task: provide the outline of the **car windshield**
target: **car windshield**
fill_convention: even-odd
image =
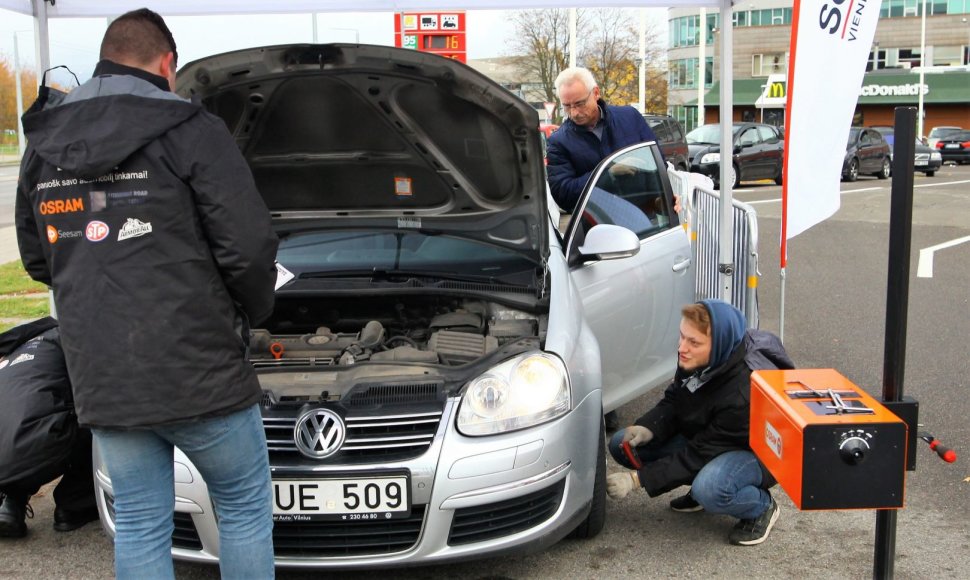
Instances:
[[[861,129],[853,127],[855,128],[850,128],[850,131],[848,139],[848,146],[854,143],[858,140]]]
[[[721,140],[721,130],[719,124],[709,124],[694,129],[686,135],[686,141],[690,144],[719,144]],[[735,136],[740,127],[734,126],[732,132]]]
[[[961,129],[956,127],[936,127],[931,130],[929,134],[929,138],[940,138],[947,135],[961,131]]]
[[[958,131],[956,132],[952,132],[944,136],[941,140],[946,141],[952,141],[957,142],[970,141],[970,131]]]
[[[299,277],[357,277],[383,273],[396,273],[403,275],[491,280],[528,284],[532,278],[535,265],[515,252],[499,247],[460,238],[419,232],[348,230],[293,233],[282,238],[277,255],[278,262]]]

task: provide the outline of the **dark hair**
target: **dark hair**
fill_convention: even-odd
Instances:
[[[147,64],[159,56],[172,51],[177,64],[178,56],[175,41],[169,29],[160,15],[147,8],[143,8],[125,13],[111,22],[103,38],[100,50],[100,58],[112,60],[117,62],[132,61],[140,65]]]

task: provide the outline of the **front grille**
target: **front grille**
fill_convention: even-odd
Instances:
[[[340,451],[321,463],[405,460],[419,456],[425,452],[431,444],[442,416],[441,411],[418,413],[405,413],[377,416],[349,416],[344,419],[347,429],[346,439]],[[294,415],[284,416],[264,415],[263,421],[271,459],[302,457],[296,447],[293,435],[296,419]]]
[[[175,527],[172,537],[172,547],[193,550],[202,550],[203,547],[197,531],[191,514],[179,512],[174,512],[174,521]]]
[[[562,498],[565,484],[564,480],[548,488],[513,499],[486,505],[459,509],[455,511],[448,540],[448,545],[459,545],[483,541],[510,535],[529,529],[549,519],[557,510]]]
[[[175,511],[173,517],[174,528],[172,536],[172,544],[174,548],[179,548],[198,551],[202,550],[203,546],[192,517],[189,513]],[[106,505],[110,518],[114,522],[116,518],[112,496],[105,494]]]
[[[425,512],[425,505],[414,505],[408,518],[380,521],[371,521],[275,522],[273,534],[275,556],[280,557],[326,557],[382,555],[404,551],[414,546],[420,536]]]

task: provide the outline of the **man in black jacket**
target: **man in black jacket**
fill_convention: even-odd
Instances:
[[[739,519],[728,538],[734,545],[754,545],[765,541],[779,515],[779,509],[768,490],[775,482],[748,446],[751,361],[756,359],[779,368],[794,368],[779,340],[768,332],[745,331],[745,318],[737,308],[718,300],[706,300],[683,308],[678,351],[678,369],[662,400],[632,425],[616,433],[610,443],[611,454],[620,464],[635,470],[608,475],[607,492],[614,499],[622,498],[635,488],[643,487],[652,498],[686,484],[692,486],[688,493],[671,501],[671,508],[680,512],[706,511],[734,516]],[[623,442],[629,443],[634,457],[629,457],[622,447]]]
[[[224,577],[273,576],[271,484],[265,438],[258,406],[262,391],[247,355],[249,328],[271,314],[274,297],[276,239],[267,210],[239,148],[221,120],[173,93],[177,56],[175,42],[160,15],[143,8],[114,19],[106,31],[94,77],[58,102],[35,107],[22,119],[29,146],[22,162],[16,209],[18,240],[24,265],[33,278],[52,286],[79,423],[91,428],[109,475],[116,521],[115,564],[117,577],[172,577],[173,447],[178,446],[202,472],[216,508],[220,530],[220,563]]]
[[[74,530],[98,518],[92,474],[91,435],[89,429],[78,429],[73,411],[71,389],[60,343],[57,323],[53,318],[48,317],[12,328],[0,335],[0,411],[0,538],[20,538],[27,534],[26,517],[34,515],[28,500],[45,484],[60,477],[53,494],[55,504],[53,529],[61,532]]]

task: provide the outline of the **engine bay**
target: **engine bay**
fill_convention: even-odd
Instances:
[[[547,318],[546,313],[531,313],[506,307],[497,303],[472,299],[422,295],[417,295],[368,297],[278,297],[273,315],[259,328],[252,331],[250,346],[250,359],[257,368],[300,365],[323,366],[347,366],[367,362],[418,363],[449,366],[457,366],[473,362],[510,342],[524,338],[544,340]]]

